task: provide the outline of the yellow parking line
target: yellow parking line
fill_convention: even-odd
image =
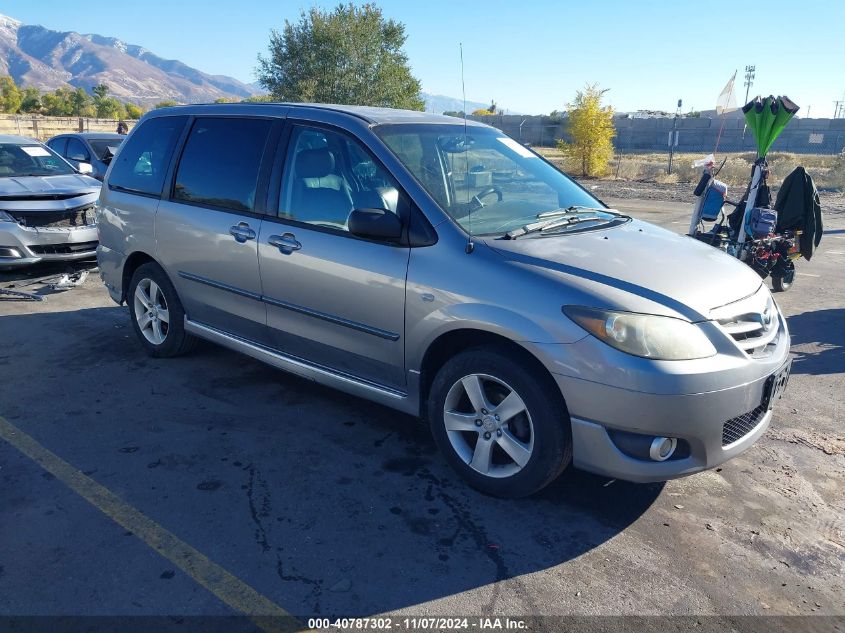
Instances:
[[[191,546],[124,501],[118,496],[78,470],[44,447],[33,438],[0,416],[0,437],[54,476],[106,515],[139,538],[175,565],[233,609],[247,615],[260,628],[268,633],[302,630],[303,626],[285,610]]]

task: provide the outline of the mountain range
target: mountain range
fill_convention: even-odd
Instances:
[[[176,60],[163,59],[141,46],[128,44],[116,38],[93,34],[51,30],[39,25],[26,25],[11,17],[0,15],[0,76],[10,75],[19,86],[33,86],[42,91],[52,91],[60,87],[81,87],[87,90],[98,84],[107,84],[113,97],[149,106],[164,100],[172,100],[182,103],[211,102],[218,98],[241,99],[264,92],[257,84],[247,84],[229,76],[208,74]],[[465,107],[462,99],[423,92],[428,112],[462,111]],[[466,101],[467,112],[487,107],[488,103]]]
[[[0,75],[10,75],[18,85],[34,86],[43,91],[51,91],[64,86],[89,88],[100,83],[108,85],[112,95],[124,101],[130,101],[148,105],[168,98],[183,103],[198,102],[209,102],[219,98],[242,99],[260,92],[258,88],[228,76],[207,74],[176,60],[166,60],[140,46],[127,44],[116,38],[72,32],[54,31],[38,25],[26,25],[12,18],[0,14]]]

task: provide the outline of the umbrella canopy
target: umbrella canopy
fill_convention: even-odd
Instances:
[[[769,96],[764,99],[757,97],[742,108],[748,127],[751,129],[757,143],[759,157],[764,157],[774,141],[780,134],[786,125],[800,108],[786,96]]]

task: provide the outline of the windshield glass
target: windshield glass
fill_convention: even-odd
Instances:
[[[502,235],[536,221],[541,214],[571,207],[603,208],[602,204],[565,175],[516,141],[492,128],[468,127],[465,134],[463,125],[423,124],[395,124],[375,127],[375,131],[441,207],[467,231],[477,235]]]
[[[95,154],[99,160],[104,161],[109,160],[116,155],[118,149],[122,143],[122,139],[89,139],[89,143]]]
[[[45,146],[32,144],[26,145],[3,143],[0,146],[0,177],[46,176],[55,175],[64,175],[76,173],[72,167],[54,152]]]

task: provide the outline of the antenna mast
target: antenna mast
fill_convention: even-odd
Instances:
[[[462,43],[459,43],[461,71],[463,107],[464,131],[464,145],[465,167],[465,182],[468,187],[468,147],[467,124],[466,99],[464,73],[464,67]],[[464,251],[468,254],[472,253],[474,249],[474,245],[472,237],[472,211],[470,207],[468,214],[468,240]]]

